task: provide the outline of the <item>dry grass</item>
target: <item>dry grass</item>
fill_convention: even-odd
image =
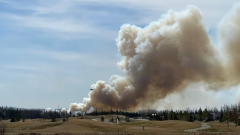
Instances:
[[[168,133],[148,134],[149,133],[141,134],[124,134],[108,133],[83,133],[79,134],[64,132],[60,132],[62,133],[51,134],[35,133],[30,133],[26,134],[28,133],[18,134],[19,135],[240,135],[240,133],[236,132],[235,133],[231,132],[227,133],[216,133],[208,132],[192,133]]]
[[[63,120],[59,119],[58,118],[57,122],[50,122],[50,120],[40,119],[36,119],[30,120],[32,119],[28,119],[26,120],[25,121],[25,122],[20,121],[18,122],[12,122],[12,123],[8,121],[6,121],[7,123],[7,128],[6,132],[9,133],[18,133],[23,131],[27,131],[35,128],[41,127],[45,125],[49,125],[50,128],[52,125],[53,124],[62,123],[61,121]]]
[[[101,116],[86,116],[82,119],[78,117],[69,118],[69,120],[63,123],[61,119],[56,122],[50,122],[50,120],[37,119],[35,120],[27,120],[23,122],[8,123],[7,132],[9,134],[14,133],[12,134],[21,133],[48,133],[52,134],[57,133],[73,133],[77,134],[86,133],[91,133],[114,134],[116,135],[119,131],[119,134],[147,134],[180,133],[184,133],[182,130],[195,128],[200,127],[200,123],[195,123],[183,121],[153,121],[139,120],[131,119],[130,122],[124,122],[124,116],[119,116],[122,122],[119,124],[109,122],[113,115],[104,116],[106,122],[101,122],[100,119]],[[141,129],[144,124],[145,130]],[[113,116],[116,118],[116,115]]]
[[[209,122],[209,124],[211,127],[212,128],[202,130],[200,131],[215,132],[240,132],[240,126],[235,127],[235,124],[233,123],[229,123],[229,127],[227,127],[227,123],[221,123],[217,121],[213,121],[215,122]]]

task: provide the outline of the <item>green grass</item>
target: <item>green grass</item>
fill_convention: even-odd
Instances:
[[[206,129],[199,130],[197,131],[208,132],[219,132],[219,130],[215,128],[210,128]]]

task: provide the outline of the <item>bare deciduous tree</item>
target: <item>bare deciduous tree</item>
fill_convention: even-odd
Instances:
[[[228,126],[229,128],[229,121],[230,115],[229,117],[230,113],[230,107],[228,105],[224,105],[223,109],[224,107],[224,112],[226,116],[227,127]]]
[[[7,123],[2,121],[0,121],[0,135],[4,135],[4,134],[6,130]]]
[[[235,128],[236,127],[238,123],[238,119],[237,108],[233,108],[232,112],[233,110],[232,114],[232,118],[235,124]]]

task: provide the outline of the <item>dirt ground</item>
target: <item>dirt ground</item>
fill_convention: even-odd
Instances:
[[[50,122],[51,120],[38,119],[28,120],[17,122],[12,123],[8,122],[7,130],[7,134],[28,133],[58,133],[62,132],[75,133],[110,133],[129,134],[142,134],[171,133],[183,133],[187,129],[191,129],[200,127],[200,123],[195,123],[183,121],[154,121],[142,120],[130,119],[130,122],[125,122],[125,116],[120,116],[120,123],[118,124],[115,122],[108,122],[112,117],[116,118],[116,115],[104,115],[105,121],[101,123],[101,116],[84,116],[83,119],[80,117],[72,117],[67,120],[69,121],[62,122],[62,119],[58,119],[57,122]],[[145,130],[143,130],[143,125],[144,127]]]

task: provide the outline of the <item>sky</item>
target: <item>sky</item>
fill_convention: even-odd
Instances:
[[[111,75],[124,75],[120,69],[115,65],[122,59],[119,53],[115,41],[118,35],[118,32],[122,24],[132,24],[143,27],[154,21],[158,20],[161,16],[169,10],[182,11],[189,5],[194,5],[198,7],[202,13],[203,21],[208,30],[207,32],[211,39],[212,45],[218,48],[217,41],[217,25],[222,18],[232,7],[239,0],[204,0],[200,1],[194,0],[147,0],[116,0],[112,1],[106,0],[23,0],[0,0],[0,105],[29,108],[50,108],[64,107],[68,108],[69,104],[75,102],[82,102],[82,99],[87,96],[91,85],[100,79],[108,82]],[[211,91],[207,91],[202,88],[195,92],[184,95],[189,97],[192,94],[200,94],[199,99],[192,99],[199,101],[198,106],[206,106],[210,102],[217,106],[226,103],[236,103],[239,95],[238,87],[225,90],[215,92]],[[171,106],[180,99],[173,94],[168,97],[165,101],[159,101]],[[213,94],[216,98],[214,101],[206,99],[213,98]]]

